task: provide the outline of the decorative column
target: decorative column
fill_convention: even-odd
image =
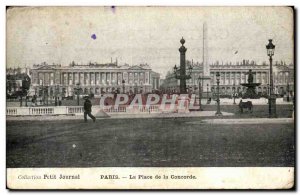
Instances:
[[[112,72],[109,72],[110,77],[109,82],[110,85],[112,85],[112,79],[113,75]]]
[[[187,50],[184,45],[185,41],[183,38],[180,41],[180,43],[183,45],[179,48],[180,56],[180,77],[183,77],[181,78],[180,79],[180,93],[185,94],[187,93],[186,88],[186,79],[188,79],[189,78],[184,78],[186,75],[186,58],[185,54]],[[150,73],[149,75],[149,85],[150,83]]]

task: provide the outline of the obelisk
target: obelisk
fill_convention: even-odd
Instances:
[[[203,77],[202,88],[202,93],[203,91],[202,97],[205,98],[212,96],[211,95],[211,86],[210,69],[208,57],[208,46],[207,29],[207,25],[204,21],[203,26],[203,40],[202,44],[203,48],[202,47],[203,55],[202,53],[203,61],[203,74],[202,79]]]

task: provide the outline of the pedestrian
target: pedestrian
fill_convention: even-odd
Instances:
[[[92,109],[92,105],[91,101],[90,101],[88,96],[87,96],[83,99],[85,99],[84,106],[84,121],[87,122],[87,114],[93,121],[94,123],[96,119],[91,113],[92,110],[91,107]]]

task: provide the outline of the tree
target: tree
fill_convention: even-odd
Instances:
[[[21,94],[20,98],[21,96],[20,102],[20,106],[22,106],[22,101],[23,97],[27,97],[27,95],[30,88],[31,80],[29,76],[27,75],[26,74],[22,80]],[[26,107],[27,105],[27,98],[26,99]]]

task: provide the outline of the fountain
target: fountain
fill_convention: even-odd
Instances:
[[[258,99],[259,97],[255,90],[255,88],[261,85],[261,83],[253,83],[253,74],[251,68],[247,74],[249,75],[248,78],[248,83],[241,83],[241,85],[247,87],[246,92],[242,97],[244,99],[248,99],[246,98],[253,99]]]

